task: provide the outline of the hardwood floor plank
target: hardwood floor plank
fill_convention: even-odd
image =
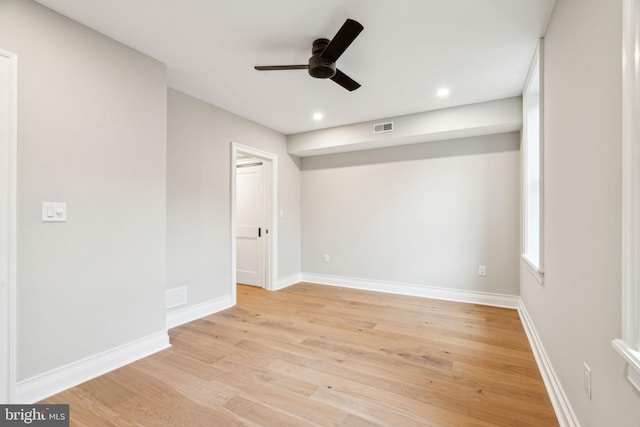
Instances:
[[[90,427],[94,426],[99,427],[130,426],[135,425],[124,418],[117,412],[111,409],[101,402],[92,397],[92,393],[84,391],[81,385],[53,396],[47,400],[48,403],[57,404],[66,404],[73,402],[76,404],[70,406],[70,416],[73,425],[84,427]]]
[[[439,427],[439,425],[434,423],[424,423],[426,421],[413,418],[399,410],[393,409],[379,403],[340,392],[334,389],[326,387],[319,387],[313,395],[313,399],[341,408],[349,412],[353,415],[359,416],[360,420],[344,420],[343,425],[355,425],[362,419],[369,423],[379,423],[386,426],[429,427]]]
[[[173,347],[49,398],[44,403],[69,403],[73,426],[307,426],[506,427],[518,426],[553,427],[558,425],[517,311],[508,309],[301,283],[277,292],[267,292],[256,287],[238,286],[237,306],[175,328],[169,332]]]
[[[161,360],[154,358],[146,358],[145,360],[139,361],[132,365],[132,368],[163,382],[170,387],[194,400],[194,402],[205,405],[216,405],[221,406],[238,393],[237,389],[216,383],[203,377],[203,376],[191,373],[184,369],[182,364],[172,363],[168,357]]]
[[[339,425],[342,427],[382,427],[385,425],[380,424],[358,417],[354,415],[350,415]]]
[[[342,377],[333,373],[320,371],[314,374],[320,385],[319,389],[326,389],[353,398],[366,400],[374,404],[391,407],[400,413],[409,414],[409,416],[420,420],[427,425],[432,424],[450,427],[495,427],[496,425],[469,417],[466,410],[461,413],[436,406],[390,391]],[[285,364],[276,369],[285,375],[308,377],[312,374],[298,366]],[[321,394],[317,392],[311,397],[318,398]]]
[[[313,368],[297,365],[292,363],[275,360],[269,367],[273,370],[291,375],[298,375],[302,377],[311,377],[321,379],[324,386],[334,388],[339,384],[346,386],[353,392],[359,387],[367,386],[368,394],[372,394],[372,388],[377,393],[383,391],[428,404],[437,407],[460,413],[468,413],[469,398],[473,395],[473,389],[466,387],[457,387],[453,384],[446,384],[446,387],[440,387],[432,382],[422,387],[359,372],[355,370],[341,369],[337,366],[328,366],[323,369]]]
[[[248,366],[242,362],[235,361],[230,359],[224,359],[217,362],[215,366],[228,372],[243,376],[254,382],[270,386],[307,397],[311,396],[318,388],[316,384],[279,375],[270,370]]]
[[[348,413],[336,407],[323,404],[309,399],[308,396],[302,396],[293,392],[264,383],[260,383],[260,404],[291,417],[306,420],[313,420],[315,425],[324,426],[331,426],[338,425],[347,417]],[[251,376],[245,376],[244,373],[229,371],[224,380],[231,382],[240,389],[239,395],[248,399],[255,399],[255,395],[256,383],[252,381]]]
[[[209,425],[221,425],[238,426],[242,424],[229,413],[214,403],[200,403],[190,395],[185,395],[176,390],[165,383],[141,372],[130,366],[127,366],[111,373],[120,384],[122,388],[132,390],[136,393],[136,397],[119,406],[121,408],[128,408],[127,416],[139,415],[141,411],[135,409],[131,410],[131,401],[143,405],[147,409],[140,421],[144,423],[152,423],[156,425],[188,426]],[[136,381],[130,381],[133,377]]]
[[[296,427],[315,426],[313,424],[300,419],[288,416],[283,413],[270,408],[257,402],[240,397],[235,397],[228,402],[223,406],[228,409],[240,417],[251,420],[262,425],[288,427]]]

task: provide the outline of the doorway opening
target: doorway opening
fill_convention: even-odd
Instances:
[[[267,172],[264,162],[259,159],[242,155],[238,160],[236,167],[236,260],[236,283],[263,288],[266,281],[265,276],[269,269],[266,263],[268,248],[269,229],[265,226],[268,221],[269,201],[268,196],[269,189]]]
[[[236,284],[241,283],[261,287],[267,290],[274,290],[277,279],[277,238],[278,234],[276,218],[277,206],[277,155],[232,142],[231,147],[231,192],[230,196],[231,218],[231,293],[234,306],[237,299]]]

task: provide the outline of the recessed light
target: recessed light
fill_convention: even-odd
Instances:
[[[450,93],[450,89],[446,87],[442,87],[438,89],[436,93],[438,97],[442,98],[447,97]]]
[[[315,113],[313,114],[313,118],[315,121],[319,121],[322,120],[324,116],[323,115],[322,113]]]

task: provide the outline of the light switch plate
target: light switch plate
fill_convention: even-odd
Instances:
[[[67,210],[66,203],[60,202],[42,202],[42,222],[63,222],[67,221]]]

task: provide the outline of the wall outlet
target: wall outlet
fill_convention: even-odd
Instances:
[[[486,266],[481,265],[479,266],[478,267],[478,275],[481,276],[485,276],[487,275],[487,271]]]
[[[591,379],[591,371],[589,367],[585,362],[584,364],[584,372],[583,379],[584,383],[583,385],[585,393],[587,396],[590,401],[592,396]]]
[[[324,254],[323,259],[324,263],[329,263],[330,261],[330,255],[328,254]]]

